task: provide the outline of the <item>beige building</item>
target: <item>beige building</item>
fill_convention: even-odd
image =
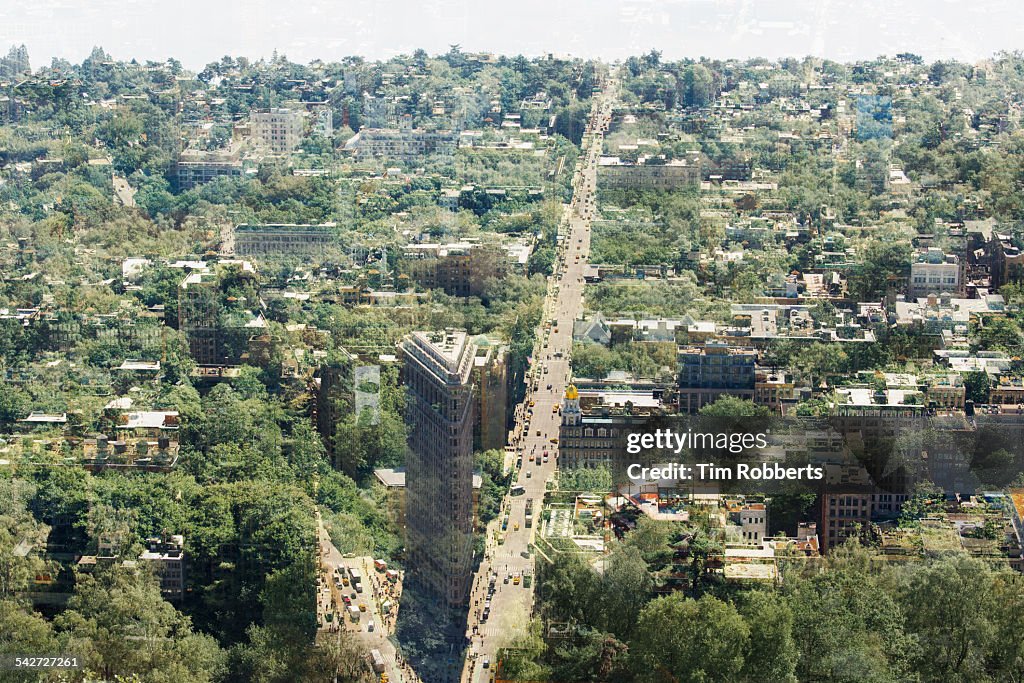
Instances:
[[[598,185],[603,189],[673,190],[686,186],[699,184],[702,170],[698,155],[694,153],[686,159],[677,159],[669,161],[655,157],[642,157],[635,163],[624,161],[617,157],[603,157],[599,160],[598,173]]]
[[[458,145],[458,133],[450,130],[429,130],[414,128],[385,129],[381,128],[365,128],[346,142],[345,149],[355,153],[358,158],[391,159],[410,163],[433,154],[449,156],[455,153]]]
[[[286,154],[296,150],[303,136],[304,120],[303,112],[281,108],[273,108],[252,111],[250,115],[251,135],[274,153]]]

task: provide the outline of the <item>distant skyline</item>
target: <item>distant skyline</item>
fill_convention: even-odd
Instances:
[[[468,0],[311,0],[292,2],[265,0],[33,0],[0,0],[0,50],[23,42],[28,48],[33,68],[50,63],[52,56],[80,63],[95,46],[101,46],[116,59],[163,60],[172,56],[194,71],[225,55],[268,59],[275,49],[295,62],[332,61],[352,54],[378,60],[422,48],[433,54],[446,52],[453,43],[465,50],[533,56],[552,53],[614,60],[658,48],[666,59],[695,58],[803,57],[809,54],[847,62],[906,51],[922,55],[926,60],[953,59],[974,62],[1004,50],[1024,49],[1024,3],[1020,0],[554,0],[521,0],[516,3],[479,3]]]

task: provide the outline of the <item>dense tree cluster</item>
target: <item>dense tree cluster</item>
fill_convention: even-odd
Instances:
[[[873,562],[871,552],[854,544],[838,549],[821,568],[798,561],[787,564],[781,587],[738,589],[703,573],[703,559],[714,546],[699,530],[670,528],[642,519],[640,527],[595,568],[572,554],[561,554],[541,569],[539,589],[542,619],[553,638],[528,638],[506,652],[508,670],[535,680],[738,682],[743,681],[1009,681],[1021,676],[1021,646],[1015,634],[1022,624],[1017,606],[1024,598],[1024,585],[1017,574],[962,555],[933,558],[923,563],[898,566]],[[677,581],[680,574],[691,577],[681,588]]]

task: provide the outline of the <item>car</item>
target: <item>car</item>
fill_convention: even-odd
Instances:
[[[514,577],[513,582],[514,585],[519,585],[521,580],[519,576],[518,575]]]
[[[342,599],[343,599],[343,603],[347,606],[351,605],[351,599],[348,595],[344,595]]]
[[[483,660],[483,664],[482,665],[484,669],[488,669],[490,665],[489,658],[485,657]]]
[[[536,436],[541,436],[541,430],[536,430]]]
[[[550,383],[548,384],[547,385],[547,390],[551,390],[553,385]]]
[[[504,585],[505,584],[508,584],[510,580],[510,578],[509,576],[505,576],[503,580]]]
[[[554,444],[558,444],[558,439],[553,437],[549,439],[550,443]]]
[[[532,478],[532,471],[527,469],[526,476],[527,479]]]
[[[366,612],[367,608],[365,603],[359,603],[358,606],[360,612]]]
[[[518,531],[520,527],[519,522],[515,523],[513,529],[515,530],[513,531]]]
[[[368,622],[367,629],[368,632],[374,632],[375,628],[375,624],[372,620]]]

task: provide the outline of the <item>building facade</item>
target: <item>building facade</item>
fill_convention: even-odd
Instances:
[[[249,256],[284,255],[308,255],[324,253],[336,241],[335,224],[312,225],[304,224],[245,224],[234,227],[235,254]]]
[[[185,587],[185,560],[183,535],[172,535],[165,538],[151,538],[146,540],[147,549],[139,558],[140,562],[147,564],[153,568],[154,572],[159,580],[161,593],[169,600],[179,600],[184,597]]]
[[[403,362],[402,381],[408,392],[407,418],[409,423],[406,488],[409,566],[412,578],[422,587],[435,594],[449,607],[461,606],[467,601],[472,575],[473,511],[473,433],[474,395],[472,377],[477,348],[465,331],[447,330],[435,332],[412,332],[397,345]]]
[[[667,411],[663,404],[660,391],[604,390],[580,390],[574,385],[568,385],[561,408],[562,417],[559,436],[558,456],[560,468],[588,468],[607,467],[611,469],[613,476],[625,471],[627,457],[633,463],[638,456],[626,454],[628,433],[645,431],[651,428],[652,422],[665,416]]]
[[[303,135],[304,119],[302,112],[281,108],[273,108],[252,111],[250,115],[251,134],[273,152],[280,154],[286,154],[295,150],[301,141]]]
[[[477,450],[504,449],[508,435],[508,427],[510,414],[508,365],[509,353],[508,347],[501,342],[484,337],[476,338],[477,354],[474,360],[473,380],[475,388],[474,401],[476,405],[474,425],[474,445]]]
[[[423,243],[408,246],[403,253],[403,271],[423,289],[440,289],[452,296],[462,297],[479,296],[483,293],[485,283],[489,278],[501,277],[507,272],[504,252],[496,247],[469,242],[445,244]]]
[[[912,299],[930,294],[947,292],[960,293],[962,278],[962,268],[960,259],[954,254],[945,254],[941,249],[931,248],[917,254],[915,259],[911,266],[909,295]]]
[[[449,130],[429,130],[414,128],[398,128],[394,129],[376,128],[364,128],[346,143],[346,148],[355,153],[358,158],[390,159],[410,163],[429,155],[451,156],[456,151],[458,144],[458,132]]]
[[[601,188],[608,189],[673,190],[688,186],[699,184],[701,177],[701,165],[694,159],[682,159],[669,161],[648,159],[635,163],[626,162],[617,157],[602,157],[599,162],[598,171],[598,183]]]
[[[229,152],[211,152],[192,150],[187,150],[180,155],[175,166],[175,175],[177,188],[182,191],[191,189],[210,182],[220,177],[238,178],[242,176],[244,168],[243,162],[237,153]]]
[[[709,341],[703,346],[688,346],[679,348],[679,408],[682,413],[696,413],[703,406],[714,402],[726,395],[751,400],[755,398],[756,372],[755,366],[757,355],[755,350],[733,347],[721,342]]]

